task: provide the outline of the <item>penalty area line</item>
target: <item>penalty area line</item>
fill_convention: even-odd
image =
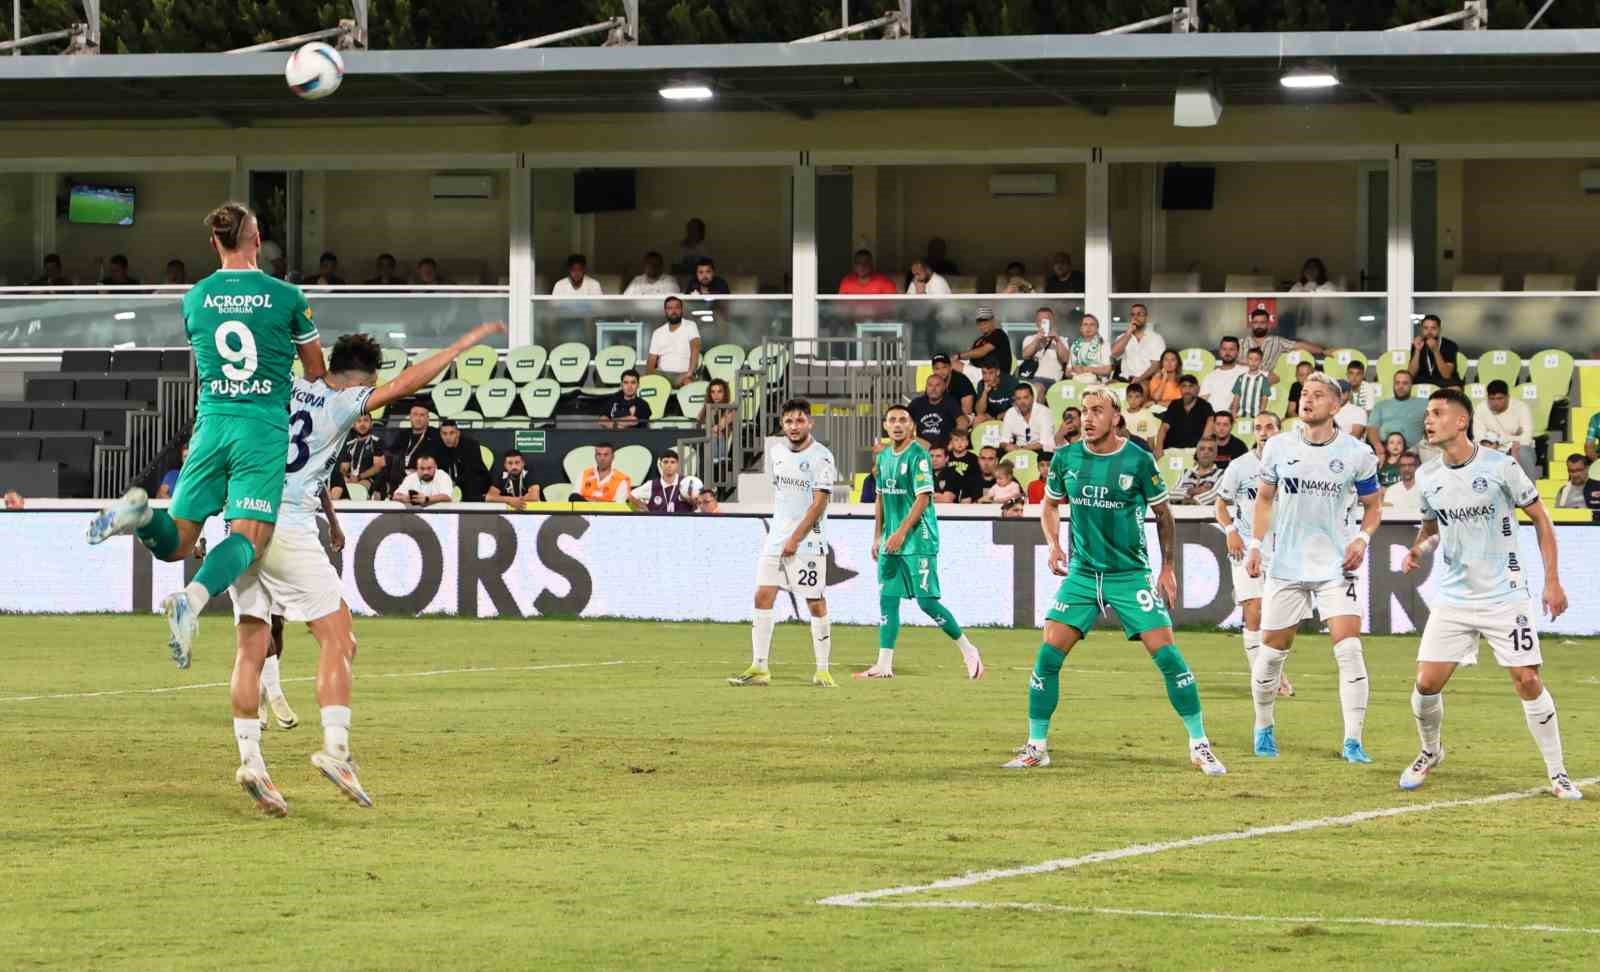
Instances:
[[[352,673],[355,679],[435,677],[454,674],[539,672],[571,669],[621,666],[631,663],[623,659],[600,662],[568,663],[508,667],[500,666],[467,667],[456,669],[442,669],[414,672]],[[186,684],[145,689],[130,689],[8,697],[0,697],[0,703],[96,698],[118,696],[164,694],[214,688],[230,687],[228,682]],[[281,679],[282,683],[315,682],[314,675]]]
[[[1367,821],[1449,809],[1481,806],[1525,799],[1549,793],[1542,787],[1477,797],[1384,808],[1194,836],[1170,841],[1136,844],[1117,849],[1093,852],[1075,857],[1054,859],[1031,865],[972,872],[927,883],[845,893],[817,900],[818,905],[842,907],[872,907],[884,899],[974,886],[1012,878],[1039,875],[1097,864],[1229,842],[1357,824]],[[1576,781],[1580,787],[1600,783],[1600,776]]]

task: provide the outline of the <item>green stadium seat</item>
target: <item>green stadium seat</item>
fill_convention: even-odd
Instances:
[[[541,501],[549,503],[560,503],[569,502],[574,492],[574,487],[569,483],[551,483],[541,491]]]
[[[480,444],[480,456],[486,469],[493,475],[496,468],[496,461],[493,451],[486,445]]]
[[[1286,416],[1288,408],[1288,397],[1291,385],[1280,380],[1278,383],[1270,385],[1266,405],[1266,409],[1276,415],[1281,419]]]
[[[1180,351],[1182,373],[1194,375],[1198,380],[1203,380],[1216,366],[1214,355],[1209,350],[1191,347]]]
[[[927,379],[933,372],[933,368],[931,364],[918,366],[915,373],[914,384],[915,391],[920,394],[925,390]]]
[[[789,363],[790,353],[786,346],[775,343],[769,343],[751,349],[746,357],[745,366],[753,370],[765,372],[765,380],[768,385],[775,385],[781,378]]]
[[[623,471],[634,485],[642,484],[648,477],[654,458],[649,448],[638,444],[623,445],[615,452],[614,466]]]
[[[971,431],[970,449],[975,453],[985,447],[994,447],[998,449],[1001,443],[1002,423],[997,420],[989,420],[975,424]]]
[[[746,354],[744,349],[735,344],[719,344],[706,351],[702,357],[705,368],[712,378],[720,378],[732,387],[739,369],[745,362]]]
[[[1464,385],[1464,392],[1472,403],[1474,408],[1486,407],[1487,392],[1485,383],[1474,382]]]
[[[505,360],[508,376],[519,386],[527,384],[542,376],[548,357],[548,352],[540,345],[526,345],[508,351]]]
[[[1399,348],[1385,351],[1377,360],[1378,380],[1382,394],[1387,395],[1392,393],[1392,380],[1395,373],[1408,369],[1410,354],[1410,348]]]
[[[1504,350],[1493,350],[1482,353],[1477,360],[1475,382],[1486,385],[1495,380],[1504,380],[1509,388],[1518,384],[1522,366],[1522,360],[1514,351]]]
[[[583,382],[588,370],[592,355],[588,346],[579,342],[567,342],[551,350],[548,356],[548,366],[552,377],[564,388],[577,387]]]
[[[406,351],[402,348],[386,346],[383,349],[383,356],[378,375],[379,385],[392,380],[400,374],[408,365],[408,359]]]
[[[421,361],[445,349],[431,348],[415,349],[411,360]],[[424,385],[424,389],[432,388],[451,375],[453,366],[447,368]]]
[[[432,392],[432,409],[442,418],[459,419],[467,411],[472,399],[472,387],[465,381],[458,379],[449,379],[436,385]]]
[[[850,495],[850,502],[855,503],[861,502],[861,498],[865,483],[868,473],[856,473],[853,479]]]
[[[1584,365],[1577,368],[1579,387],[1580,403],[1584,405],[1600,405],[1600,365]]]
[[[670,381],[660,373],[641,376],[638,394],[650,410],[650,417],[652,421],[665,417],[668,402],[671,398],[673,393]]]
[[[1537,384],[1525,383],[1513,389],[1513,394],[1519,397],[1528,407],[1533,424],[1533,433],[1535,437],[1546,434],[1553,402],[1541,396]]]
[[[572,449],[563,457],[562,462],[563,469],[568,478],[569,482],[576,484],[582,482],[582,474],[584,470],[594,465],[594,445],[584,445]]]
[[[1088,383],[1071,380],[1060,380],[1051,385],[1044,397],[1045,404],[1049,407],[1053,415],[1059,416],[1061,410],[1068,406],[1081,406],[1081,393]]]
[[[562,390],[559,382],[550,377],[536,378],[520,388],[519,396],[528,415],[534,419],[548,419],[553,416],[560,400]]]
[[[345,486],[346,497],[353,501],[364,501],[368,500],[370,495],[367,487],[359,483],[347,483]]]
[[[455,377],[475,388],[492,378],[498,363],[497,353],[494,348],[487,345],[480,344],[469,348],[458,355],[455,361]]]
[[[445,416],[453,419],[461,428],[478,428],[482,426],[484,420],[482,414],[475,410],[467,409],[454,416]]]
[[[1527,359],[1530,381],[1538,386],[1541,396],[1552,403],[1570,399],[1574,362],[1572,355],[1561,349],[1547,349],[1535,353]],[[1585,405],[1600,405],[1600,401],[1584,401]]]
[[[594,366],[598,385],[613,391],[620,386],[623,371],[634,368],[638,356],[635,348],[625,345],[612,345],[602,350],[594,359]]]
[[[1195,465],[1194,449],[1169,449],[1164,451],[1162,457],[1156,462],[1165,483],[1169,490],[1175,489],[1184,472]]]
[[[709,381],[695,381],[676,390],[675,395],[681,415],[686,419],[697,422],[701,411],[706,400]]]
[[[1039,455],[1031,450],[1023,449],[1018,449],[1006,453],[1001,460],[1013,463],[1015,478],[1025,489],[1041,476]]]
[[[1352,348],[1329,349],[1324,360],[1324,370],[1337,377],[1343,378],[1350,364],[1355,361],[1360,362],[1364,368],[1368,366],[1368,360],[1365,354],[1358,349]]]
[[[1458,351],[1456,359],[1456,377],[1464,383],[1468,380],[1469,367],[1469,363],[1465,353]]]
[[[505,378],[491,378],[476,389],[475,400],[485,419],[496,420],[506,418],[517,397],[517,386],[512,380]]]

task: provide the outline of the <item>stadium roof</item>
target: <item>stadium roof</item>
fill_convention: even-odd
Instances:
[[[652,112],[670,110],[656,92],[663,83],[695,76],[717,88],[717,100],[695,110],[781,111],[806,118],[829,110],[1064,105],[1100,112],[1133,106],[1170,105],[1175,85],[1210,74],[1229,104],[1375,102],[1401,108],[1423,103],[1600,99],[1600,29],[1577,30],[1066,35],[784,44],[549,48],[514,50],[415,50],[348,53],[346,82],[336,97],[309,104],[293,97],[282,81],[283,53],[0,57],[0,121],[218,118],[249,120],[486,114],[515,121],[555,113]],[[1339,88],[1312,93],[1285,91],[1277,81],[1284,70],[1310,61],[1333,66],[1344,82]]]

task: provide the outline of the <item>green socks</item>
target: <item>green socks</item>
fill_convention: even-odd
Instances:
[[[953,641],[962,637],[962,630],[952,614],[945,608],[940,600],[930,597],[918,597],[917,602],[918,607],[928,616],[937,622],[941,631]]]
[[[1051,718],[1059,702],[1059,677],[1067,654],[1044,642],[1040,647],[1035,666],[1029,680],[1029,741],[1044,741],[1047,737]]]
[[[255,557],[253,545],[248,538],[238,533],[231,533],[209,551],[195,576],[195,581],[204,587],[211,597],[216,597],[228,588],[252,563]]]
[[[879,643],[881,651],[891,651],[895,648],[901,623],[900,614],[900,598],[895,596],[881,595],[879,599],[880,607]]]
[[[1182,720],[1192,741],[1205,738],[1201,705],[1195,678],[1177,647],[1169,644],[1162,647],[1152,656],[1152,660],[1163,676],[1170,703]]]
[[[143,526],[136,528],[135,535],[151,552],[155,558],[164,561],[169,561],[177,550],[179,539],[175,521],[165,509],[150,509],[150,520]]]

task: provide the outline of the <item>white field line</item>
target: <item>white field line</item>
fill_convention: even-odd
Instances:
[[[1185,912],[1144,909],[1077,906],[1027,902],[930,901],[874,903],[871,907],[913,909],[1010,910],[1120,917],[1169,919],[1189,921],[1208,921],[1305,925],[1354,925],[1442,930],[1478,930],[1600,935],[1600,928],[1574,927],[1543,924],[1500,924],[1473,922],[1371,917],[1281,916],[1202,912]]]
[[[506,673],[535,672],[585,668],[622,666],[630,663],[622,659],[602,662],[549,664],[514,667],[488,666],[414,672],[354,673],[354,678],[405,678],[428,677],[457,674],[502,672]],[[228,682],[186,684],[146,689],[105,690],[94,692],[49,694],[11,697],[0,697],[0,703],[10,703],[49,700],[82,699],[117,696],[162,694],[230,686]],[[282,683],[314,682],[315,676],[281,678]]]
[[[1366,821],[1448,809],[1486,805],[1524,799],[1549,793],[1542,787],[1480,797],[1392,807],[1196,836],[1170,841],[1133,845],[1113,850],[1092,852],[1078,857],[1049,860],[1037,864],[969,873],[928,883],[846,893],[821,899],[816,903],[829,906],[858,907],[872,906],[883,899],[973,886],[1006,879],[1044,874],[1096,864],[1228,842],[1356,824]],[[1580,787],[1600,783],[1600,777],[1576,781]]]

